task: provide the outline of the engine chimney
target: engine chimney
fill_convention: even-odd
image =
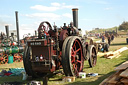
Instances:
[[[7,38],[9,38],[9,26],[7,24],[5,27]]]
[[[16,19],[16,23],[17,33],[17,37],[18,47],[20,45],[19,36],[19,30],[18,17],[18,11],[15,11]]]
[[[37,36],[37,31],[35,29],[35,36]]]
[[[73,24],[78,30],[78,8],[74,8],[72,9],[73,15]]]

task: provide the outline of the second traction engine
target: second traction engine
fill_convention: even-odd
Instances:
[[[49,22],[45,21],[40,24],[38,30],[38,38],[36,39],[28,40],[24,52],[23,59],[24,65],[26,72],[29,76],[36,77],[44,76],[48,74],[48,73],[52,73],[59,69],[63,68],[63,70],[66,76],[78,76],[78,73],[83,71],[84,59],[88,60],[89,62],[90,67],[92,67],[96,65],[97,57],[96,50],[94,46],[95,45],[88,45],[90,44],[86,43],[86,40],[79,36],[78,23],[78,9],[72,9],[73,11],[73,23],[69,23],[71,24],[69,26],[66,26],[65,22],[63,27],[58,29],[54,24],[53,29]]]

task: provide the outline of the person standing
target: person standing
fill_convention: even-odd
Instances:
[[[105,35],[103,33],[102,38],[102,42],[105,42]]]
[[[114,35],[112,33],[111,37],[111,41],[115,40],[114,39]]]
[[[108,43],[110,46],[111,38],[111,37],[108,33],[107,39],[108,37]]]

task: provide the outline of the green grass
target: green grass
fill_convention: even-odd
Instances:
[[[99,75],[95,77],[87,77],[84,79],[76,78],[76,81],[74,82],[69,82],[71,83],[66,82],[66,83],[62,81],[62,77],[65,76],[61,74],[57,74],[53,76],[53,77],[49,79],[48,84],[49,85],[99,85],[99,83],[100,83],[106,78],[115,72],[114,69],[115,68],[122,63],[128,60],[128,50],[127,50],[123,52],[122,52],[120,57],[119,58],[107,59],[102,57],[98,57],[97,61],[97,65],[95,67],[91,68],[89,68],[89,66],[88,61],[85,61],[84,66],[84,70],[87,74],[90,73],[98,73]],[[112,43],[110,46],[110,50],[109,48],[110,52],[112,49],[113,51],[120,48],[126,46],[124,47],[128,47],[128,44],[126,44],[126,39],[124,38],[116,38]],[[30,82],[28,81],[22,81],[22,76],[17,76],[13,77],[0,77],[0,83],[6,82],[9,81],[7,82],[15,81],[26,82]],[[17,63],[5,65],[0,65],[0,69],[2,69],[6,68],[11,67],[11,65],[14,67],[23,67],[22,61],[21,63]],[[41,81],[43,79],[41,78],[37,79],[37,80]]]

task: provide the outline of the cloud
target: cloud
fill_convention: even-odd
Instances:
[[[55,2],[50,4],[53,6],[61,6],[61,4]]]
[[[36,5],[29,8],[41,11],[55,11],[60,8],[56,7],[49,7],[41,5]]]
[[[54,11],[61,9],[70,8],[70,9],[73,8],[78,8],[80,6],[71,5],[67,5],[64,3],[59,3],[55,2],[50,4],[52,5],[50,6],[38,5],[32,6],[29,8],[41,11],[51,11],[49,12]]]
[[[11,18],[11,16],[5,15],[0,15],[0,17],[5,18]]]
[[[24,35],[32,34],[30,35],[34,35],[34,31],[36,31],[34,29],[30,29],[24,30],[25,29],[20,29],[20,39],[24,39],[22,38],[26,36]]]
[[[50,20],[48,19],[55,20],[59,20],[61,16],[53,13],[35,13],[31,14],[26,14],[25,16],[33,18],[40,18],[43,19],[41,18],[45,19]]]
[[[12,26],[12,24],[4,21],[0,18],[0,26],[6,26],[4,25]]]
[[[72,14],[68,13],[64,13],[66,14],[61,15],[68,18],[72,18]]]
[[[87,2],[85,3],[89,3],[90,5],[90,3],[103,4],[110,4],[106,1],[102,0],[83,0]]]
[[[70,5],[66,6],[62,6],[62,8],[78,8],[78,6]]]
[[[7,25],[7,23],[0,19],[0,26],[4,26],[6,23]]]

